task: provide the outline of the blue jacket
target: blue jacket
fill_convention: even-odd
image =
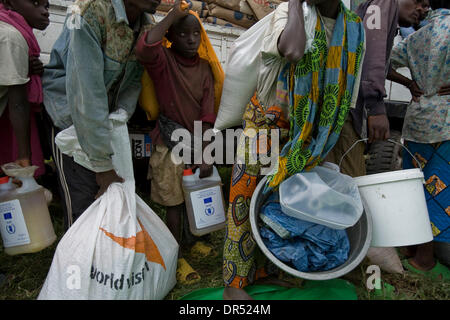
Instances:
[[[111,112],[121,108],[127,111],[129,118],[134,113],[141,88],[141,79],[143,68],[136,60],[134,49],[138,35],[148,29],[154,22],[151,16],[142,15],[136,23],[134,29],[130,28],[122,0],[78,0],[67,15],[63,30],[52,49],[49,63],[45,68],[43,76],[44,102],[45,108],[57,128],[62,129],[74,125],[80,145],[98,172],[113,169],[111,158],[113,152],[110,143],[110,130],[108,117]]]

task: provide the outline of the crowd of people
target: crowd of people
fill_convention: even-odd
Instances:
[[[202,121],[202,132],[214,127],[223,76],[213,53],[208,60],[198,54],[199,47],[209,40],[198,17],[178,0],[166,17],[156,24],[153,16],[161,0],[79,0],[79,25],[75,28],[67,21],[52,49],[49,63],[44,66],[39,59],[40,49],[32,29],[44,30],[49,24],[49,0],[0,0],[0,137],[1,141],[0,164],[15,162],[23,166],[37,165],[41,169],[36,175],[44,175],[44,149],[49,150],[56,168],[66,230],[114,182],[124,182],[113,167],[109,114],[120,108],[130,117],[135,113],[141,91],[141,78],[145,69],[153,81],[160,112],[159,119],[151,134],[153,148],[149,166],[152,201],[166,207],[167,225],[178,243],[183,247],[182,222],[184,199],[181,181],[185,164],[175,165],[170,158],[171,147],[167,142],[173,128],[182,127],[194,133],[194,121]],[[389,139],[390,133],[385,102],[385,79],[400,83],[409,89],[413,98],[407,109],[402,135],[405,144],[422,163],[416,163],[407,152],[403,156],[403,168],[421,167],[425,175],[427,204],[435,241],[450,243],[450,197],[448,188],[450,173],[449,115],[450,97],[450,3],[445,0],[367,0],[352,11],[339,0],[290,0],[280,4],[270,18],[261,49],[261,70],[257,70],[258,85],[243,114],[243,135],[249,130],[280,129],[281,150],[277,170],[268,179],[267,189],[275,189],[286,178],[327,161],[337,163],[356,141],[366,137],[369,143]],[[276,270],[267,259],[260,259],[257,246],[251,234],[248,205],[235,205],[240,198],[244,204],[251,199],[258,181],[261,164],[234,164],[232,171],[223,253],[224,299],[252,299],[243,288],[262,278],[269,277]],[[433,257],[433,242],[406,248],[404,265],[409,271],[450,279],[450,270]],[[94,167],[87,169],[59,150],[55,142],[55,135],[73,125],[80,145]],[[342,172],[353,177],[365,175],[365,143],[359,143],[344,159],[340,167]],[[311,46],[307,48],[306,20],[311,11],[304,12],[303,2],[316,7],[318,17]],[[180,254],[180,281],[194,282],[201,277]],[[202,178],[212,174],[212,164],[196,164]],[[395,70],[406,66],[411,72],[411,80]],[[400,31],[404,40],[394,46],[394,40]],[[377,19],[377,27],[373,27],[373,19]]]

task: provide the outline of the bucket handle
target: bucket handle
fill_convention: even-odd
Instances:
[[[400,146],[406,150],[416,162],[419,166],[420,171],[422,171],[421,163],[418,160],[411,152],[407,147],[400,143],[392,139],[385,140]],[[364,138],[359,140],[358,140],[355,142],[353,144],[343,155],[340,160],[339,165],[339,169],[341,166],[341,164],[345,156],[360,142],[364,142],[368,140],[368,138]]]

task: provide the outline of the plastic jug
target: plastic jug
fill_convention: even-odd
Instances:
[[[199,179],[200,171],[198,168],[194,174],[191,169],[185,169],[183,175],[182,184],[185,200],[186,208],[190,229],[193,235],[199,236],[224,228],[226,223],[223,194],[221,189],[222,183],[217,168],[213,165],[213,174],[208,177]]]
[[[35,171],[38,167],[34,166],[28,167],[21,167],[14,163],[10,163],[2,166],[3,171],[10,177],[14,177],[22,182],[22,186],[18,188],[12,183],[10,178],[6,177],[0,180],[0,231],[5,249],[5,253],[12,255],[37,252],[51,245],[57,238],[53,228],[44,193],[44,188],[37,183],[33,177]]]
[[[335,229],[345,229],[356,224],[360,218],[363,212],[363,207],[358,188],[354,180],[349,176],[339,173],[339,167],[327,163],[323,166],[318,166],[312,169],[308,172],[302,172],[294,175],[282,182],[280,186],[280,202],[283,213],[295,218],[326,226]]]

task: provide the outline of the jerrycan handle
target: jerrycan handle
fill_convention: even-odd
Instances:
[[[192,177],[196,179],[194,180],[202,180],[200,177],[200,167],[199,169],[198,167],[194,169],[194,171],[190,168],[184,169],[183,174],[183,176],[194,176]],[[211,175],[207,177],[202,178],[205,179],[207,179],[212,177],[216,175],[219,175],[216,167],[214,165],[213,168]]]
[[[418,160],[411,152],[407,147],[400,143],[392,139],[385,140],[400,146],[407,151],[416,162],[419,166],[420,171],[422,172],[422,166],[421,166],[419,161]],[[341,166],[341,164],[344,158],[355,146],[357,144],[360,142],[364,142],[368,140],[368,138],[362,138],[364,139],[357,140],[343,155],[340,160],[339,165],[339,169]]]
[[[36,181],[34,178],[35,177],[16,177],[16,179],[21,181],[22,182],[22,186],[21,187],[16,189],[16,192],[20,193],[24,193],[35,190],[39,189],[41,187]]]
[[[34,180],[34,174],[38,166],[32,165],[34,166],[23,167],[13,162],[12,163],[8,163],[1,166],[1,168],[5,174],[18,180],[22,182],[22,186],[16,189],[16,193],[24,193],[36,190],[42,187]]]

